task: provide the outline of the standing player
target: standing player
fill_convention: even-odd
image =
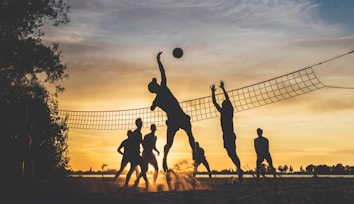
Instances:
[[[274,177],[276,177],[276,174],[275,169],[273,166],[272,158],[269,151],[269,142],[267,138],[262,135],[263,133],[263,131],[260,127],[259,129],[258,127],[257,132],[258,137],[254,139],[254,145],[257,156],[256,165],[256,172],[257,180],[259,180],[261,166],[263,161],[266,160],[272,172]]]
[[[150,128],[151,132],[145,135],[143,140],[142,143],[143,147],[142,160],[142,171],[146,171],[144,172],[146,173],[148,169],[148,165],[151,164],[154,168],[153,184],[155,185],[156,183],[157,178],[158,174],[158,165],[156,157],[154,153],[153,154],[153,149],[159,155],[160,153],[156,147],[156,144],[157,138],[155,135],[156,129],[156,125],[152,123]],[[136,180],[135,183],[136,186],[138,184],[142,174],[140,174]]]
[[[140,145],[142,141],[142,135],[141,131],[142,127],[142,121],[140,117],[135,120],[136,128],[134,131],[129,130],[127,134],[128,135],[128,139],[124,140],[118,148],[117,151],[121,154],[123,154],[122,162],[121,163],[121,167],[117,172],[113,180],[113,182],[114,182],[124,169],[126,165],[130,162],[131,163],[130,168],[126,176],[125,187],[128,186],[129,181],[132,173],[135,169],[137,177],[140,175],[144,178],[146,185],[146,190],[148,187],[148,180],[146,175],[146,171],[143,169],[142,162],[142,158],[140,154]],[[139,170],[138,166],[140,166],[141,170],[139,175]],[[124,147],[124,153],[120,150]]]
[[[220,118],[223,135],[224,147],[227,151],[228,155],[237,168],[239,181],[242,183],[243,179],[243,171],[241,168],[240,162],[239,158],[236,153],[236,135],[234,131],[233,120],[233,116],[234,110],[228,95],[224,87],[224,82],[220,80],[220,86],[219,86],[223,91],[225,98],[226,99],[222,102],[222,106],[221,108],[217,102],[216,103],[215,93],[216,89],[214,83],[211,87],[212,95],[212,99],[213,103],[218,111],[219,111],[221,116]]]
[[[118,153],[122,154],[123,155],[120,168],[116,173],[112,183],[118,178],[128,163],[130,163],[130,167],[129,172],[126,178],[124,187],[127,187],[129,182],[130,176],[131,174],[134,170],[141,162],[141,158],[134,147],[135,146],[133,136],[133,131],[129,130],[128,129],[127,134],[128,138],[122,141],[118,148],[117,149]],[[121,150],[124,149],[124,152]]]
[[[166,123],[167,127],[167,142],[164,147],[163,166],[163,170],[166,172],[168,169],[167,160],[167,156],[171,147],[173,143],[174,137],[176,133],[179,129],[183,129],[187,134],[189,139],[189,143],[194,153],[195,151],[195,141],[194,137],[192,133],[192,129],[189,115],[185,114],[178,101],[167,86],[167,80],[164,68],[160,60],[160,56],[163,52],[159,52],[157,56],[157,60],[159,68],[161,75],[161,83],[159,84],[157,83],[157,79],[154,77],[148,86],[149,92],[157,94],[151,106],[152,112],[157,107],[161,108],[167,115],[167,119]]]

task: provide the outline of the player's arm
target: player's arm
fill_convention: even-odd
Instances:
[[[269,153],[269,142],[267,138],[266,140],[266,148]]]
[[[157,149],[155,145],[153,149],[157,152],[157,153],[159,157],[160,153],[158,149]]]
[[[224,87],[224,82],[222,81],[220,81],[220,86],[218,87],[222,88],[224,94],[227,101],[228,100],[229,102],[229,97],[227,92],[226,91]]]
[[[211,87],[212,95],[212,100],[214,105],[217,109],[220,113],[221,112],[221,108],[217,102],[216,103],[215,92],[216,89],[214,83]]]
[[[154,146],[153,151],[154,149],[157,153],[159,157],[159,155],[160,153],[156,146],[156,141],[157,139],[155,137],[154,142]]]
[[[125,141],[127,140],[124,140],[117,149],[118,153],[122,154],[123,156],[124,152],[122,150],[125,145]]]
[[[157,100],[154,100],[150,108],[152,112],[157,106],[155,101]]]
[[[160,54],[161,56],[162,52],[159,52],[157,56],[157,63],[158,61],[159,68],[161,75],[161,84],[159,85],[165,86],[167,85],[167,81],[164,67],[160,59]]]
[[[258,151],[256,139],[254,141],[254,146],[256,153],[257,155],[258,153]]]

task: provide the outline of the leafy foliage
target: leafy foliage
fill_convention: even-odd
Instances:
[[[51,46],[47,46],[41,41],[44,34],[40,28],[47,22],[52,22],[54,26],[68,23],[69,19],[66,14],[69,8],[62,0],[0,0],[0,119],[2,123],[1,142],[4,146],[3,149],[2,160],[6,167],[2,169],[10,176],[6,178],[12,179],[23,176],[32,178],[45,177],[51,177],[63,173],[68,166],[69,159],[68,155],[67,136],[68,129],[66,123],[58,117],[58,106],[56,98],[58,94],[64,90],[59,82],[68,76],[65,72],[67,67],[62,62],[62,54],[59,50],[59,45],[55,43]],[[53,84],[56,88],[53,94],[49,92],[45,84]]]

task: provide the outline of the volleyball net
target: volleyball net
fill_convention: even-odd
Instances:
[[[317,77],[312,68],[308,67],[300,70],[245,87],[227,91],[235,112],[239,112],[277,102],[304,94],[326,87]],[[141,118],[145,128],[150,127],[151,124],[156,124],[156,126],[164,126],[167,119],[166,115],[161,109],[157,108],[152,112],[149,107],[143,108],[106,111],[81,111],[59,110],[59,117],[67,120],[68,128],[98,130],[126,130],[135,128],[135,119]],[[213,104],[211,94],[210,96],[179,102],[182,108],[191,118],[192,122],[214,118],[220,115]],[[216,99],[219,104],[224,100],[224,93],[215,94]]]

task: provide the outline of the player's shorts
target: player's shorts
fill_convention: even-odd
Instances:
[[[185,115],[175,118],[168,118],[170,119],[166,120],[166,124],[169,130],[170,129],[176,131],[180,128],[185,129],[189,129],[191,128],[190,117],[190,116],[185,114]]]

